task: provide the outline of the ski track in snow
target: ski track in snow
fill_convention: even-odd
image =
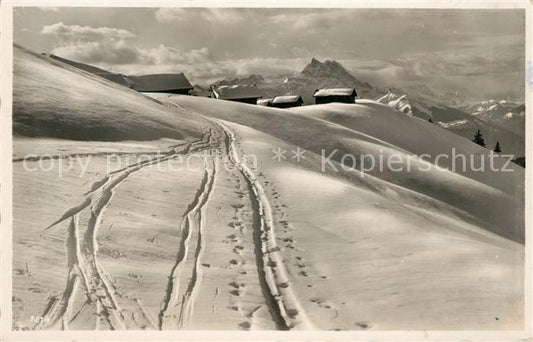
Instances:
[[[205,219],[208,202],[214,190],[214,185],[217,174],[217,164],[213,154],[224,152],[245,180],[252,205],[253,245],[260,287],[274,323],[279,330],[302,329],[312,329],[312,325],[293,290],[279,249],[276,244],[275,227],[270,203],[264,190],[253,171],[241,161],[235,143],[236,138],[232,130],[220,121],[205,117],[198,113],[208,124],[208,128],[202,139],[189,143],[172,146],[168,152],[109,173],[91,185],[82,202],[68,209],[58,220],[46,227],[45,231],[70,218],[66,242],[68,266],[67,271],[67,281],[63,293],[50,300],[43,314],[43,320],[33,328],[38,329],[58,328],[65,330],[88,305],[94,307],[97,313],[95,328],[118,330],[138,327],[139,323],[135,317],[142,317],[146,325],[154,329],[182,329],[190,326],[193,319],[195,300],[201,286],[202,276],[201,258],[205,250]],[[98,250],[97,233],[105,211],[119,186],[129,175],[146,167],[198,150],[209,150],[204,161],[203,179],[196,194],[183,215],[179,228],[182,236],[178,247],[175,262],[169,274],[157,321],[153,322],[139,300],[133,299],[139,311],[131,313],[131,320],[116,300],[117,289],[109,283],[109,278],[98,262]],[[85,295],[86,300],[74,315],[72,304],[76,298]],[[87,224],[82,235],[80,224],[80,215],[88,216]]]
[[[40,321],[33,329],[40,329],[57,328],[59,323],[61,323],[60,329],[68,329],[71,303],[80,294],[79,277],[84,279],[85,294],[87,302],[95,305],[97,314],[96,329],[100,327],[102,318],[107,322],[110,330],[125,329],[129,326],[124,313],[115,297],[116,290],[109,285],[108,278],[98,262],[97,257],[98,244],[97,239],[98,230],[105,210],[112,200],[115,191],[126,179],[129,175],[147,166],[163,162],[181,154],[185,154],[204,149],[209,142],[211,132],[207,132],[202,139],[183,146],[179,145],[175,146],[166,154],[128,166],[107,175],[102,179],[93,183],[83,202],[69,209],[57,220],[46,228],[45,231],[70,218],[71,220],[67,233],[66,243],[68,264],[67,273],[67,283],[62,295],[52,298],[49,302]],[[79,217],[82,213],[90,216],[82,238],[80,234]],[[144,309],[140,309],[143,317],[155,328],[148,318]],[[139,307],[140,302],[136,301]]]
[[[254,239],[254,251],[256,255],[256,265],[260,283],[265,301],[271,314],[272,319],[279,330],[304,329],[312,329],[313,325],[305,313],[297,297],[293,291],[284,265],[284,261],[276,242],[275,229],[271,206],[262,186],[253,172],[245,163],[241,162],[235,144],[235,135],[228,127],[218,120],[205,117],[199,113],[195,113],[214,125],[212,129],[214,138],[219,138],[218,147],[222,146],[230,162],[238,169],[248,186],[248,190],[252,204]],[[211,190],[207,185],[210,181],[206,168],[201,186],[191,204],[192,209],[187,210],[181,223],[180,228],[183,234],[175,264],[171,271],[168,284],[159,315],[159,329],[172,328],[184,328],[190,323],[194,301],[194,297],[190,295],[190,289],[199,288],[195,283],[199,275],[194,273],[196,268],[200,263],[198,249],[195,255],[195,267],[188,287],[180,302],[178,290],[180,286],[181,273],[184,267],[191,244],[191,227],[198,226],[198,238],[201,239],[201,218],[191,219],[190,214],[201,211],[199,205],[202,198],[206,198]],[[183,110],[188,110],[176,104],[170,104]],[[197,248],[201,248],[201,240],[197,240]],[[191,221],[198,224],[192,226]]]
[[[180,226],[182,236],[175,262],[168,277],[168,281],[160,311],[158,317],[159,317],[158,328],[161,330],[168,328],[182,328],[191,323],[194,305],[194,300],[202,278],[201,267],[201,256],[205,247],[204,226],[205,207],[212,192],[216,175],[216,164],[212,158],[209,158],[211,166],[204,165],[204,175],[199,190],[183,216]],[[182,297],[179,298],[180,281],[184,269],[192,269],[190,280]],[[191,259],[189,256],[189,251],[194,244],[194,254]]]
[[[206,117],[196,112],[200,116],[205,120],[214,124],[217,131],[223,134],[223,140],[218,145],[223,145],[229,161],[237,168],[247,183],[254,217],[253,224],[257,271],[264,296],[273,320],[279,330],[304,329],[304,330],[313,329],[313,325],[307,316],[292,288],[279,247],[276,246],[275,226],[270,203],[263,187],[252,170],[240,160],[238,151],[235,146],[235,136],[231,129],[219,120]],[[169,101],[169,105],[174,106],[182,110],[190,110]]]

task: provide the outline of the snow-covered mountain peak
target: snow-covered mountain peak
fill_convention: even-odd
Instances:
[[[408,115],[413,115],[411,106],[406,94],[400,94],[396,93],[390,90],[387,94],[376,100],[379,102],[385,104]]]
[[[358,79],[345,69],[341,64],[334,60],[326,60],[325,62],[321,62],[317,59],[313,58],[309,64],[302,70],[301,75],[305,77],[322,78],[335,78],[341,81],[346,81],[352,83],[355,85],[360,85],[361,83]]]
[[[516,110],[516,108],[521,107],[517,104],[506,100],[500,100],[488,99],[472,105],[463,107],[463,110],[472,115],[488,119],[495,117],[501,117],[510,118],[514,116],[507,116],[508,113],[512,113],[519,114],[520,110]]]

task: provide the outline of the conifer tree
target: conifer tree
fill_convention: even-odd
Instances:
[[[480,130],[478,129],[476,134],[475,135],[473,140],[472,141],[479,145],[484,147],[486,146],[485,143],[484,139]]]
[[[502,152],[501,147],[499,142],[498,140],[493,150],[496,153],[500,153]]]

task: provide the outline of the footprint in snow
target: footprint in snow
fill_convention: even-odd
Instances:
[[[355,323],[356,326],[362,329],[367,329],[371,327],[368,322],[364,321],[360,321]]]
[[[294,309],[287,309],[286,311],[288,315],[292,318],[296,317],[298,314],[299,313],[298,310]]]
[[[251,324],[250,323],[245,321],[246,322],[241,322],[239,325],[239,327],[243,328],[245,330],[249,330],[251,328]]]

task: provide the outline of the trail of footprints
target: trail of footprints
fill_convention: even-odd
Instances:
[[[302,277],[308,278],[312,276],[325,281],[328,279],[326,275],[313,274],[304,258],[300,254],[301,248],[297,247],[296,240],[293,234],[295,229],[291,223],[290,223],[287,211],[288,205],[284,203],[282,203],[280,194],[273,184],[267,180],[266,176],[262,172],[258,175],[263,179],[263,183],[266,189],[268,189],[272,199],[273,206],[276,210],[279,217],[278,224],[279,222],[280,232],[278,239],[283,247],[291,251],[289,254],[293,260],[292,264],[297,271],[296,275]],[[329,316],[332,320],[339,316],[338,306],[332,302],[320,297],[309,297],[309,301],[324,310],[331,313]],[[310,288],[314,286],[310,281],[306,286]],[[363,325],[360,329],[364,329],[368,328]]]
[[[237,299],[238,304],[229,306],[230,310],[238,311],[246,320],[238,324],[239,329],[248,330],[254,327],[254,320],[258,314],[263,310],[263,316],[268,309],[266,304],[248,303],[242,298],[246,296],[247,290],[247,281],[249,278],[244,256],[247,253],[253,253],[253,250],[249,250],[244,246],[243,241],[246,237],[246,233],[250,234],[251,227],[247,227],[245,223],[245,216],[249,219],[252,214],[246,206],[244,202],[246,195],[246,191],[243,187],[243,182],[237,173],[233,172],[230,177],[226,179],[241,202],[230,205],[235,210],[231,220],[228,224],[235,232],[226,236],[223,241],[230,246],[233,257],[228,262],[229,268],[238,268],[241,276],[228,283],[229,293]],[[294,229],[287,219],[278,222],[284,236],[277,238],[285,248],[296,249],[294,245],[294,237],[290,234]],[[289,207],[285,204],[276,204],[279,201],[280,195],[267,179],[263,173],[259,173],[259,177],[263,178],[263,183],[266,189],[270,186],[270,193],[274,199],[275,203],[274,207],[281,217],[286,217],[285,209]],[[296,256],[296,261],[295,265],[299,268],[299,276],[307,277],[307,266],[302,257]],[[289,286],[286,282],[278,285],[284,289]],[[250,244],[253,243],[251,236],[248,236]],[[275,263],[272,262],[269,266],[276,267]],[[257,272],[257,270],[252,270],[252,273]],[[278,251],[281,248],[276,247]]]
[[[245,320],[238,324],[238,328],[244,330],[252,329],[254,313],[265,305],[252,304],[256,300],[247,295],[247,289],[250,279],[253,275],[252,269],[253,265],[246,265],[246,259],[249,259],[253,251],[244,246],[254,242],[249,235],[250,228],[245,224],[245,217],[252,215],[245,206],[246,191],[244,187],[243,181],[236,170],[231,170],[226,180],[239,202],[230,205],[233,210],[231,220],[227,226],[233,230],[234,232],[226,236],[224,242],[228,244],[231,251],[232,258],[228,261],[228,268],[236,269],[237,275],[233,280],[227,283],[229,294],[235,298],[233,305],[229,305],[228,309],[239,312]],[[252,305],[246,305],[248,301]]]

